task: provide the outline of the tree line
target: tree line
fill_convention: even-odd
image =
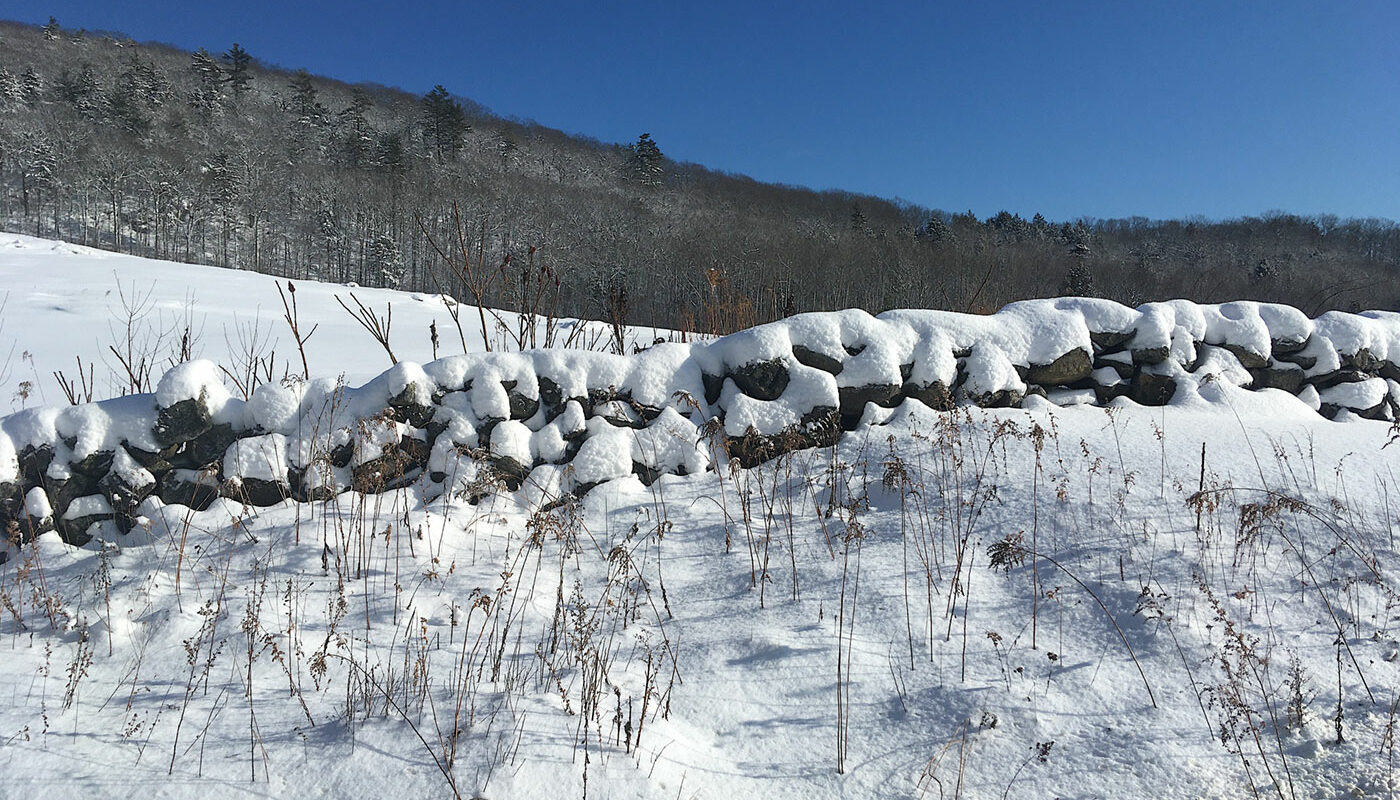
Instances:
[[[844,308],[927,307],[986,312],[1013,300],[1062,294],[1098,295],[1130,304],[1179,297],[1205,302],[1248,299],[1288,302],[1312,313],[1334,308],[1400,308],[1400,229],[1390,220],[1273,214],[1222,221],[1125,219],[1052,221],[1002,212],[986,219],[867,196],[771,184],[667,158],[649,133],[626,145],[610,144],[495,114],[438,86],[421,96],[373,84],[354,85],[261,63],[237,43],[216,52],[135,43],[121,35],[66,29],[53,21],[42,27],[0,21],[0,226],[12,230],[152,257],[250,270],[281,276],[465,295],[482,290],[493,305],[717,333],[803,311]],[[467,287],[449,262],[477,263],[477,286]]]

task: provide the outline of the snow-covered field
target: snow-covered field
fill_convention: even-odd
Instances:
[[[754,469],[614,480],[548,511],[528,492],[492,492],[477,504],[413,487],[382,495],[255,509],[222,499],[205,511],[150,504],[147,525],[72,549],[48,533],[0,565],[0,797],[816,797],[1390,797],[1396,785],[1394,743],[1400,684],[1395,525],[1400,447],[1382,421],[1331,422],[1285,392],[1248,392],[1220,380],[1159,409],[1132,405],[935,412],[915,402],[881,412],[833,449],[797,451]],[[135,349],[169,359],[189,318],[202,333],[199,353],[240,373],[253,320],[294,374],[301,366],[270,277],[134,259],[7,234],[0,238],[0,355],[15,350],[1,387],[15,407],[65,402],[50,372],[96,363],[97,396],[119,393],[126,374],[107,345],[122,351],[128,330],[120,296],[148,296]],[[390,366],[387,355],[333,300],[346,287],[297,284],[312,374],[363,382]],[[430,360],[429,321],[436,318],[444,355],[461,350],[445,305],[436,298],[356,288],[365,305],[396,308],[392,342],[400,359]]]

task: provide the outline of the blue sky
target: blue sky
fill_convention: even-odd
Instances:
[[[1044,213],[1048,218],[1231,216],[1277,211],[1400,218],[1400,2],[1076,2],[936,3],[578,2],[263,2],[26,2],[0,15],[41,24],[53,13],[64,27],[119,30],[135,38],[220,51],[236,41],[261,60],[352,81],[372,81],[422,93],[438,83],[495,111],[609,141],[630,141],[648,131],[668,156],[769,181],[870,193],[954,211]]]

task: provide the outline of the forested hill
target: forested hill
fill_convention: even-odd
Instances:
[[[1030,220],[1005,212],[984,220],[865,196],[773,185],[665,158],[665,144],[643,134],[631,145],[610,144],[499,116],[438,86],[423,97],[376,85],[355,85],[263,64],[235,44],[191,52],[105,34],[0,22],[0,223],[7,229],[167,259],[250,269],[282,276],[481,295],[495,306],[722,332],[800,311],[852,307],[876,311],[902,305],[985,312],[1015,299],[1068,293],[1103,296],[1130,304],[1176,296],[1202,301],[1253,299],[1288,302],[1312,314],[1332,308],[1400,308],[1400,231],[1394,222],[1274,214],[1228,221]]]

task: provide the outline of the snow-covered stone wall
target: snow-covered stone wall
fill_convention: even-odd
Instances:
[[[416,484],[431,498],[448,493],[473,500],[501,486],[534,494],[543,503],[632,473],[648,484],[661,475],[701,472],[726,455],[749,467],[792,449],[828,445],[868,421],[870,404],[887,408],[912,400],[942,411],[960,405],[1015,407],[1030,403],[1159,405],[1189,396],[1207,381],[1289,393],[1329,418],[1395,419],[1400,409],[1400,313],[1329,314],[1313,319],[1291,307],[1245,302],[1206,306],[1178,300],[1131,309],[1108,301],[1070,298],[1016,303],[989,317],[906,309],[873,316],[857,310],[801,315],[700,344],[661,344],[627,357],[578,351],[472,354],[445,358],[426,365],[401,363],[359,389],[324,380],[262,385],[246,401],[231,396],[214,364],[198,361],[177,366],[162,378],[155,393],[71,407],[30,409],[0,420],[0,521],[12,541],[55,529],[69,542],[84,543],[96,524],[130,530],[151,498],[204,510],[220,496],[255,506],[329,499],[344,491],[376,492]]]

